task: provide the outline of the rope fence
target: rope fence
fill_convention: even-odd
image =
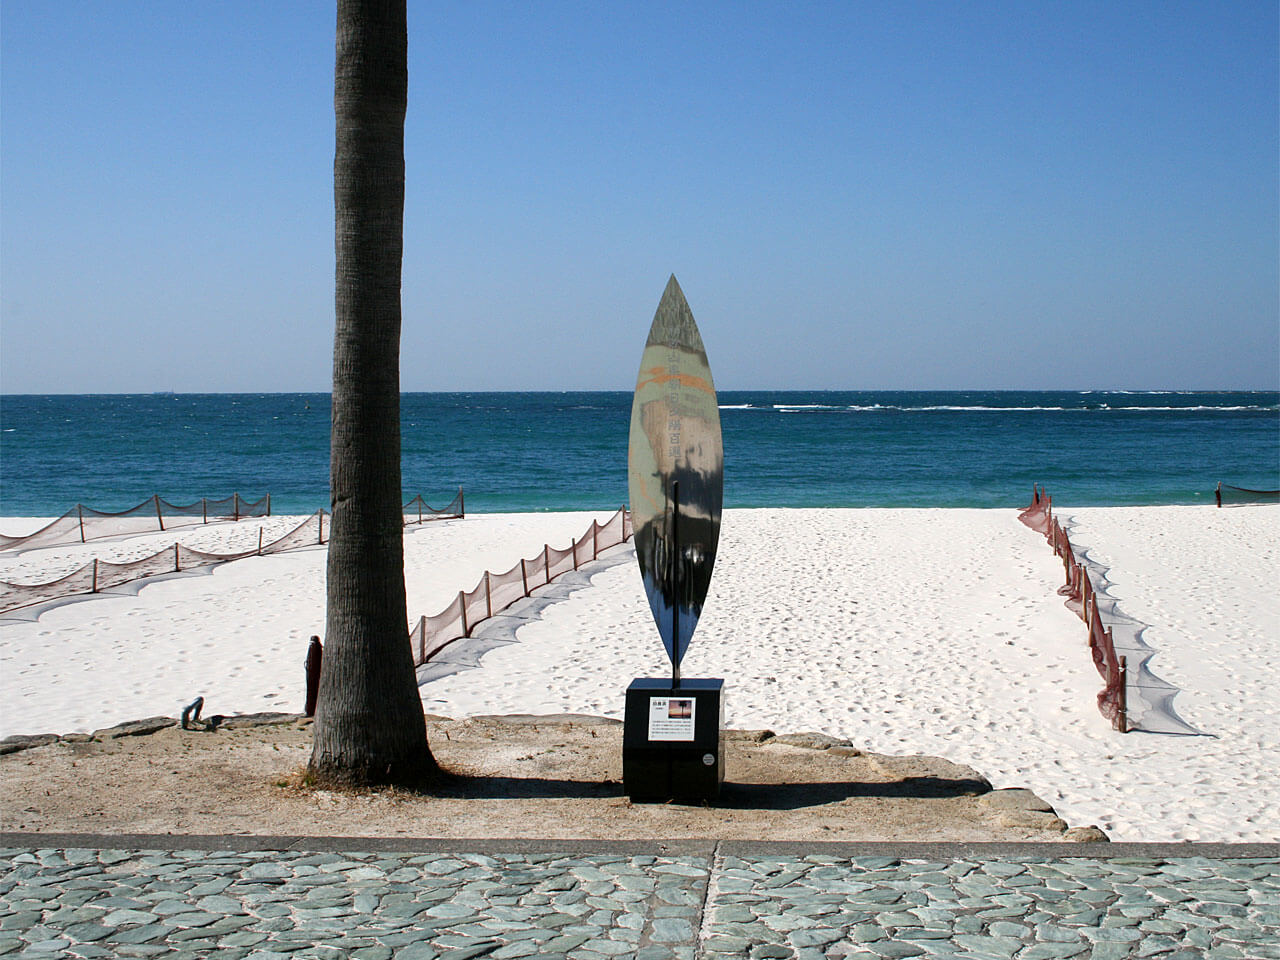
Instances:
[[[125,563],[115,563],[97,558],[52,581],[30,584],[0,581],[0,614],[45,601],[85,594],[94,594],[136,580],[256,556],[268,555],[307,546],[322,545],[328,542],[327,512],[321,509],[281,536],[266,543],[260,526],[257,545],[249,549],[230,552],[200,551],[176,542],[146,557]],[[461,487],[454,500],[444,509],[431,508],[419,495],[403,506],[405,526],[442,519],[461,519],[464,515],[463,491]],[[235,513],[235,519],[269,516],[270,495],[247,507],[266,510],[260,513]],[[225,501],[200,501],[204,503],[232,504],[231,509],[238,511],[240,498],[236,495]],[[30,541],[55,525],[50,524],[29,537],[9,539]],[[93,511],[100,516],[123,516],[135,513],[129,510],[115,515]],[[165,504],[157,496],[143,503]],[[222,515],[220,519],[231,519],[232,515]],[[61,541],[40,544],[47,547]],[[139,532],[155,532],[154,527]]]
[[[446,507],[439,509],[430,507],[420,495],[415,497],[402,507],[403,523],[406,526],[442,519],[461,519],[465,517],[465,509],[463,489],[460,485],[457,495]]]
[[[603,525],[594,520],[581,537],[574,539],[568,549],[558,549],[546,544],[535,557],[521,560],[507,571],[500,573],[485,572],[476,586],[471,591],[460,591],[452,603],[434,616],[422,616],[410,634],[416,666],[423,665],[442,649],[457,640],[470,637],[476,626],[530,595],[535,590],[597,558],[602,551],[625,542],[633,535],[630,513],[623,506]]]
[[[271,497],[270,493],[255,501],[249,501],[235,493],[230,497],[219,499],[204,498],[188,505],[174,505],[155,494],[134,507],[118,512],[101,511],[79,503],[45,526],[28,535],[19,537],[0,536],[0,550],[22,550],[73,543],[83,543],[92,539],[170,530],[182,527],[206,524],[212,521],[238,520],[271,515]]]
[[[1066,583],[1058,592],[1067,597],[1067,606],[1080,616],[1088,629],[1088,643],[1094,663],[1104,682],[1103,690],[1098,694],[1099,711],[1122,733],[1129,732],[1127,658],[1116,654],[1112,627],[1104,625],[1099,609],[1098,593],[1082,563],[1078,562],[1068,537],[1052,513],[1052,500],[1041,487],[1033,487],[1033,502],[1018,515],[1021,521],[1044,536],[1064,565]]]
[[[1219,481],[1215,489],[1215,499],[1217,507],[1274,502],[1280,502],[1280,490],[1257,490],[1228,485]]]

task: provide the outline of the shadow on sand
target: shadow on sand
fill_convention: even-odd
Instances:
[[[979,795],[990,791],[990,785],[980,780],[930,777],[910,777],[902,780],[887,782],[807,782],[780,784],[748,784],[724,782],[718,802],[710,805],[727,809],[793,810],[830,804],[853,798],[912,799],[943,799]],[[622,785],[615,781],[594,781],[547,778],[526,778],[448,774],[435,791],[437,796],[459,799],[493,800],[514,799],[579,799],[623,796]]]

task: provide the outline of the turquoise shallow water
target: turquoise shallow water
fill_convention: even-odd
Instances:
[[[1033,483],[1044,483],[1059,503],[1082,506],[1212,503],[1214,484],[1280,489],[1280,395],[1276,392],[725,392],[721,392],[726,507],[928,506],[1009,507],[1026,503]],[[275,513],[305,513],[327,505],[329,397],[325,394],[8,395],[0,398],[0,516],[57,515],[79,502],[104,510],[124,509],[157,492],[175,504],[239,492],[252,499],[270,491]],[[410,393],[402,397],[404,491],[442,507],[463,485],[469,512],[615,508],[626,500],[626,450],[631,394],[622,392],[560,393]]]

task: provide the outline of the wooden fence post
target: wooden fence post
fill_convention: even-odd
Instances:
[[[81,504],[77,504],[77,511],[79,519],[79,529],[82,543],[86,542],[84,530],[83,517],[83,508]]]
[[[257,554],[260,556],[262,555],[263,539],[263,528],[259,526]]]
[[[93,573],[92,592],[97,593],[98,591],[98,566],[99,562],[96,557],[93,561]]]
[[[240,500],[238,492],[233,494],[233,516],[236,523],[240,519],[239,514],[239,506]]]
[[[521,569],[523,590],[523,594],[526,599],[529,595],[529,591],[526,566],[526,562],[522,557],[521,562]]]
[[[268,492],[266,496],[266,514],[268,517],[271,516],[271,494]]]
[[[571,550],[573,561],[573,568],[576,572],[578,568],[577,545],[578,541],[574,538],[571,542]]]
[[[593,519],[591,529],[593,545],[593,560],[598,559],[599,548],[598,537],[598,532],[599,528],[595,519]]]
[[[325,513],[322,507],[319,511],[319,523],[318,544],[323,545],[324,541],[323,534],[323,524]]]
[[[202,521],[203,525],[208,523],[207,514],[207,498],[202,498]]]
[[[420,619],[419,628],[420,636],[419,659],[418,661],[419,665],[426,663],[426,618],[424,614]]]
[[[163,518],[161,513],[160,500],[158,494],[154,494],[153,497],[160,531],[164,531]]]
[[[1119,660],[1119,706],[1118,713],[1119,731],[1123,733],[1129,732],[1128,728],[1127,707],[1127,657],[1121,656]],[[1107,635],[1110,641],[1110,629]]]
[[[458,497],[459,505],[459,517],[465,517],[465,505],[463,487],[460,485]]]
[[[174,566],[175,572],[180,572],[179,545],[176,541],[173,547],[174,555]]]
[[[550,583],[551,579],[551,574],[549,558],[549,545],[544,543],[544,583]]]
[[[486,570],[484,575],[484,579],[486,602],[486,608],[487,618],[492,618],[493,614],[492,604],[490,572]]]
[[[463,637],[470,637],[470,629],[467,620],[465,592],[459,590],[458,598],[461,610],[461,615],[463,631]]]

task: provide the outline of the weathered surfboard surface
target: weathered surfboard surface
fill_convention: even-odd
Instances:
[[[629,497],[633,520],[635,548],[648,601],[672,665],[678,670],[704,605],[716,556],[723,496],[723,451],[718,404],[704,346],[687,302],[673,274],[658,305],[642,357],[634,396],[629,438]]]

